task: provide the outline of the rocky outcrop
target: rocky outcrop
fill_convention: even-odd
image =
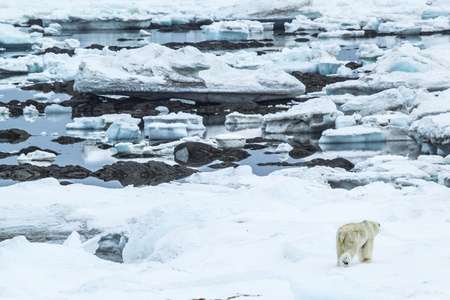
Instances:
[[[6,143],[17,144],[25,141],[30,137],[29,133],[23,130],[15,128],[11,128],[13,129],[1,130],[0,131],[0,143]]]
[[[346,159],[342,158],[337,158],[329,160],[330,159],[328,159],[317,158],[307,162],[290,163],[286,162],[276,162],[262,163],[258,163],[258,166],[281,166],[285,167],[296,166],[312,167],[319,166],[325,166],[335,168],[342,168],[346,170],[346,171],[350,171],[354,166],[355,165]]]
[[[162,162],[154,161],[150,161],[146,163],[140,163],[132,161],[128,161],[126,162],[118,162],[111,165],[108,165],[97,171],[92,173],[93,176],[107,182],[113,180],[118,180],[123,186],[134,185],[132,186],[151,185],[157,185],[161,183],[184,178],[196,172],[196,170],[177,165],[170,165]]]
[[[8,179],[16,181],[31,181],[51,177],[58,179],[84,179],[90,177],[94,177],[106,181],[118,180],[123,186],[132,185],[136,186],[147,185],[157,185],[161,183],[179,179],[186,177],[196,172],[196,170],[177,165],[172,166],[162,162],[150,161],[146,163],[131,162],[120,162],[110,165],[105,166],[101,169],[94,172],[80,166],[69,165],[65,166],[52,165],[44,167],[30,164],[16,165],[0,165],[0,179]]]
[[[236,162],[246,158],[250,156],[250,154],[244,150],[233,148],[219,149],[207,144],[198,142],[187,142],[179,145],[175,147],[174,152],[174,158],[177,163],[195,166],[199,166],[206,165],[216,160],[227,162]]]

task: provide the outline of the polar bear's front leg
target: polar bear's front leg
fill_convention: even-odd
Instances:
[[[370,263],[372,260],[373,244],[374,240],[373,239],[369,239],[359,250],[358,253],[359,259],[361,263]]]

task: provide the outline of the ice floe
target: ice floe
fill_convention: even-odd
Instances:
[[[177,140],[188,136],[187,129],[188,125],[184,123],[170,123],[154,122],[149,124],[146,128],[147,133],[150,140]]]
[[[227,115],[226,116],[225,125],[238,124],[243,124],[254,123],[259,124],[263,121],[263,116],[260,114],[243,114],[238,112],[234,112]]]
[[[7,48],[26,48],[26,47],[30,48],[33,42],[30,36],[11,25],[7,24],[0,24],[0,47]]]
[[[192,47],[187,47],[175,50],[155,44],[151,44],[138,49],[122,50],[115,57],[103,56],[92,58],[85,58],[80,66],[81,74],[76,78],[74,88],[79,91],[97,93],[114,93],[138,96],[146,98],[171,97],[182,96],[186,99],[209,102],[233,102],[243,99],[257,101],[272,99],[293,97],[304,93],[305,89],[303,84],[273,64],[267,64],[256,70],[246,70],[231,68],[214,55],[202,53],[197,49]]]
[[[115,121],[110,125],[106,131],[106,135],[108,139],[108,140],[112,141],[119,140],[140,140],[141,138],[141,132],[138,125],[136,123],[128,122],[122,120],[120,121]]]
[[[147,116],[143,117],[144,125],[144,133],[151,139],[179,139],[185,137],[198,135],[201,136],[207,128],[203,124],[203,117],[197,115],[180,112],[176,113],[162,114],[155,116]]]
[[[359,93],[363,93],[370,94],[393,88],[398,88],[402,86],[413,89],[424,88],[430,91],[444,90],[449,88],[450,76],[447,70],[450,66],[450,61],[445,54],[445,49],[448,49],[448,44],[444,45],[435,45],[423,50],[413,46],[408,43],[406,43],[401,46],[385,51],[383,55],[377,60],[376,65],[369,74],[363,76],[358,80],[335,83],[328,86],[325,89],[328,94]]]
[[[237,134],[230,133],[228,134],[221,134],[216,136],[215,138],[219,145],[223,148],[241,148],[245,146],[246,140],[245,136],[244,136]]]
[[[234,21],[225,21],[215,22],[209,25],[202,26],[202,29],[205,33],[207,40],[243,40],[248,38],[250,34],[255,33],[262,33],[264,30],[264,25],[258,21],[240,20]]]
[[[315,98],[293,106],[285,112],[281,112],[273,114],[268,114],[263,117],[263,128],[265,132],[270,133],[314,132],[320,132],[328,128],[333,127],[338,113],[336,105],[332,101],[328,99]]]
[[[36,150],[27,154],[21,154],[17,159],[18,163],[22,164],[25,163],[44,162],[48,163],[52,162],[56,160],[56,154],[45,151],[40,150]]]

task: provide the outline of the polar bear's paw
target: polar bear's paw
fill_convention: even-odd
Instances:
[[[342,255],[340,261],[341,259],[341,265],[346,267],[349,266],[351,259],[348,253],[346,253]]]

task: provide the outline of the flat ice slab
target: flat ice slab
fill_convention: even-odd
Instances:
[[[223,102],[256,101],[291,98],[303,94],[305,90],[305,86],[273,63],[268,63],[255,70],[233,68],[214,55],[202,53],[194,47],[187,47],[175,50],[156,44],[151,44],[142,48],[129,50],[122,50],[114,56],[100,56],[86,57],[80,65],[80,74],[75,81],[74,89],[81,92],[89,92],[97,94],[120,94],[139,97],[146,99],[179,98],[203,102]]]

